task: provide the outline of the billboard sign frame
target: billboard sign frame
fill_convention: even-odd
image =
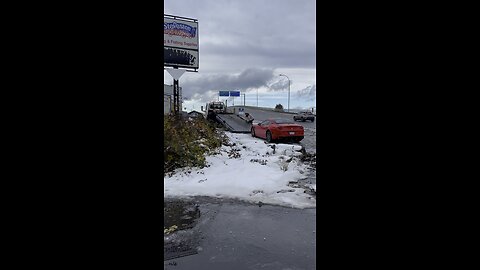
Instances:
[[[190,18],[164,14],[164,67],[183,68],[192,69],[195,73],[199,68],[199,53],[198,20]]]

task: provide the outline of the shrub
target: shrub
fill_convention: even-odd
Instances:
[[[204,167],[206,164],[205,155],[213,152],[222,145],[224,139],[221,133],[217,130],[213,124],[202,118],[188,119],[184,119],[180,117],[170,116],[164,116],[164,174],[172,172],[176,169],[186,167]]]
[[[276,105],[274,110],[277,111],[283,112],[284,110],[282,105],[280,104],[278,104]]]

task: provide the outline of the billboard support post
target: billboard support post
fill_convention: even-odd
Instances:
[[[171,69],[167,69],[167,72],[172,76],[174,80],[173,89],[173,93],[174,99],[173,103],[174,111],[174,115],[179,115],[180,109],[179,110],[180,106],[179,95],[180,97],[179,90],[179,79],[185,72],[185,70],[179,70],[178,68],[175,68]]]
[[[179,105],[180,107],[179,100],[179,80],[175,80],[174,78],[173,90],[174,88],[173,94],[174,92],[174,115],[179,115]]]

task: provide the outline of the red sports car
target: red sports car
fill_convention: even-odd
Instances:
[[[304,130],[303,126],[292,122],[288,120],[280,119],[268,119],[260,123],[252,125],[251,131],[252,137],[258,137],[266,139],[267,142],[272,142],[273,140],[284,139],[289,139],[297,142],[301,141],[304,137]]]

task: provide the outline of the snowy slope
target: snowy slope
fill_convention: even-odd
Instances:
[[[289,144],[267,144],[261,139],[253,138],[248,134],[238,134],[226,133],[233,146],[222,146],[220,154],[206,157],[209,167],[179,170],[172,176],[165,176],[164,181],[164,197],[205,196],[234,198],[253,202],[259,202],[300,208],[315,207],[315,198],[305,193],[303,188],[293,188],[288,185],[290,181],[295,181],[306,177],[307,165],[302,164],[299,159],[301,146]],[[275,145],[275,151],[271,148]]]

